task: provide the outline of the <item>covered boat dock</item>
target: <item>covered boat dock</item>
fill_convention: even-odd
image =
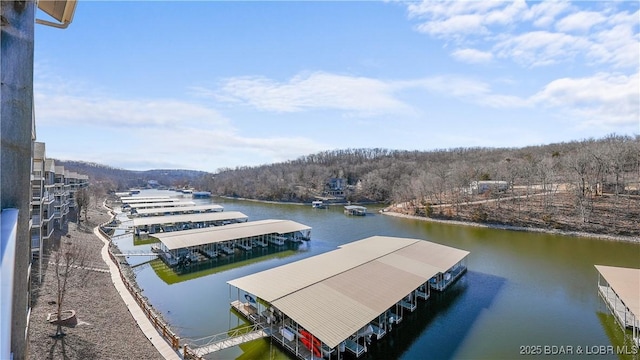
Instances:
[[[157,202],[137,203],[123,204],[123,211],[130,209],[133,211],[138,211],[141,209],[158,208],[175,207],[179,207],[196,206],[195,202],[191,201],[187,201],[176,199],[176,200]]]
[[[309,241],[311,227],[289,220],[262,220],[256,221],[239,223],[222,226],[163,233],[154,235],[161,242],[159,246],[153,248],[169,266],[175,266],[185,262],[191,263],[210,259],[222,255],[233,255],[236,250],[249,251],[254,247],[266,247],[270,244],[284,247],[285,241],[294,242]],[[225,214],[229,212],[223,212],[215,214]]]
[[[123,203],[135,203],[154,202],[172,201],[176,201],[180,200],[176,198],[172,198],[169,196],[128,196],[124,197],[120,197],[120,201]]]
[[[443,291],[466,271],[466,257],[470,252],[422,240],[380,236],[374,236],[340,246],[336,250],[230,281],[232,300],[231,306],[253,323],[261,323],[278,343],[299,358],[306,359],[323,357],[340,358],[347,351],[358,357],[364,354],[372,337],[381,338],[402,320],[404,311],[415,311],[417,301],[428,299],[432,289]]]
[[[169,207],[156,208],[136,209],[132,209],[131,213],[135,216],[141,216],[139,217],[150,216],[175,215],[182,214],[195,214],[199,213],[220,212],[224,211],[224,207],[220,205],[211,204],[202,205]]]
[[[213,226],[227,225],[234,223],[247,222],[248,216],[240,212],[234,211],[230,212],[215,212],[192,214],[187,214],[160,216],[137,217],[133,219],[134,233],[139,236],[146,234],[151,234],[176,231],[205,228]]]
[[[631,330],[631,335],[636,346],[640,346],[640,269],[618,267],[599,265],[594,265],[599,274],[598,279],[598,291],[600,296],[603,300],[622,328]]]
[[[344,210],[345,214],[357,216],[365,216],[367,213],[367,208],[363,206],[350,205],[346,205],[345,207],[344,205]]]

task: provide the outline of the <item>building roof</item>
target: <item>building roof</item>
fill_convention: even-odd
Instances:
[[[311,228],[305,225],[289,220],[262,220],[207,228],[171,232],[154,235],[170,250],[232,240],[270,234],[284,234],[299,231],[311,230]]]
[[[608,266],[600,265],[594,265],[598,271],[629,309],[636,317],[640,317],[640,269]]]
[[[41,142],[34,142],[34,146],[33,155],[34,160],[45,160],[45,143]]]
[[[160,207],[174,207],[193,206],[196,204],[192,201],[172,201],[169,199],[165,199],[165,201],[159,201],[161,202],[153,201],[139,202],[131,203],[127,204],[133,209]]]
[[[211,204],[204,205],[187,206],[175,207],[166,207],[160,208],[140,209],[135,211],[139,215],[143,215],[160,213],[171,212],[184,212],[186,213],[192,211],[194,212],[211,210],[216,211],[216,210],[221,211],[225,208],[221,205]]]
[[[373,320],[436,274],[445,272],[468,255],[467,251],[417,239],[375,236],[344,245],[333,251],[230,281],[229,284],[254,295],[270,303],[313,334],[326,344],[333,348]]]
[[[122,197],[120,198],[121,202],[126,203],[130,203],[153,202],[157,202],[176,201],[180,201],[180,199],[176,198],[172,198],[169,196],[153,196],[145,197],[125,196],[127,197]]]
[[[55,161],[52,159],[45,159],[45,171],[51,172],[55,173]]]
[[[134,218],[133,223],[135,227],[152,225],[195,222],[215,221],[219,221],[237,219],[248,219],[248,216],[240,212],[234,211],[228,212],[215,212],[191,214],[185,214],[162,216],[155,216]]]
[[[366,207],[362,206],[352,205],[345,205],[344,208],[348,210],[354,210],[365,209],[366,211]]]

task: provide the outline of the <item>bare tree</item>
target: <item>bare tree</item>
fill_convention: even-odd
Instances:
[[[69,285],[82,278],[82,273],[87,271],[85,267],[87,259],[87,249],[79,244],[62,240],[57,250],[51,254],[52,265],[55,267],[57,298],[57,306],[56,321],[57,325],[54,337],[61,337],[65,335],[62,329],[62,317],[65,298]]]
[[[82,211],[84,208],[85,221],[87,220],[88,208],[91,199],[91,195],[87,188],[82,188],[76,191],[75,198],[78,214],[77,219],[79,224],[81,217]]]

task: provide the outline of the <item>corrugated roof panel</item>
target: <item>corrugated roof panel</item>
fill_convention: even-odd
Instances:
[[[166,207],[160,208],[140,209],[135,212],[140,215],[160,213],[169,212],[186,212],[193,211],[220,210],[224,210],[223,206],[219,205],[212,204],[210,205],[201,205],[178,207]]]
[[[311,228],[305,225],[289,220],[262,220],[257,221],[232,224],[216,227],[180,231],[158,234],[153,234],[170,250],[218,242],[228,241],[238,239],[269,234],[283,234],[298,231],[310,230]]]
[[[229,284],[259,297],[269,302],[331,347],[335,347],[439,272],[444,272],[467,256],[470,252],[422,240],[379,236],[375,236],[343,245],[336,250],[230,281]]]
[[[291,263],[233,280],[228,282],[231,285],[247,291],[269,302],[326,279],[339,273],[353,268],[372,258],[366,254],[355,254],[339,250],[322,254]]]
[[[446,271],[470,253],[468,251],[462,250],[439,244],[425,241],[421,241],[420,246],[414,246],[403,248],[396,252],[396,254],[428,264],[437,268],[442,272]]]
[[[146,197],[140,196],[129,196],[127,197],[122,197],[120,198],[121,202],[126,203],[130,203],[153,202],[157,202],[176,201],[180,201],[180,199],[176,198],[172,198],[169,196],[150,196]]]
[[[152,201],[145,201],[138,203],[128,203],[132,209],[137,209],[157,207],[174,207],[193,206],[196,204],[192,201],[171,201],[171,199],[163,199],[165,200],[160,202]]]
[[[295,321],[323,342],[331,347],[335,347],[346,338],[344,334],[352,334],[361,328],[357,324],[361,323],[360,319],[373,320],[378,316],[378,312],[365,306],[361,303],[324,284],[320,283],[311,287],[305,288],[296,296],[287,296],[272,303],[275,307],[283,311],[288,316]]]
[[[212,221],[218,221],[236,219],[246,219],[249,217],[241,212],[233,211],[228,212],[215,212],[191,214],[183,214],[162,216],[142,217],[133,219],[133,225],[137,227],[138,226],[177,223]]]
[[[384,255],[410,245],[421,240],[415,239],[380,236],[374,236],[338,246],[341,249],[346,249],[351,252],[357,253],[374,251],[380,254],[379,256]]]
[[[387,255],[376,260],[378,262],[383,263],[421,278],[431,278],[440,271],[440,268],[434,266],[426,262],[406,257],[395,252]]]
[[[640,269],[632,268],[615,267],[611,266],[595,265],[596,268],[624,303],[637,318],[640,318]]]
[[[419,286],[426,282],[425,278],[413,274],[376,260],[364,264],[347,272],[342,273],[324,281],[322,283],[336,290],[367,307],[376,310],[378,315],[383,312]],[[372,318],[367,319],[360,319],[355,323],[361,327],[367,324]],[[342,304],[336,304],[333,306],[339,306]],[[292,294],[293,297],[298,294]]]

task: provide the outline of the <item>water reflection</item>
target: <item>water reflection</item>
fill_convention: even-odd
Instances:
[[[150,301],[167,319],[182,337],[198,338],[226,331],[232,326],[227,281],[331,250],[345,243],[376,235],[404,237],[423,239],[470,251],[467,263],[468,271],[455,285],[439,296],[435,295],[412,313],[393,331],[371,347],[368,359],[402,358],[407,359],[437,358],[510,359],[521,357],[519,350],[522,345],[612,345],[614,340],[610,333],[615,327],[602,319],[601,313],[607,314],[597,295],[597,273],[594,264],[629,267],[637,267],[640,262],[640,245],[550,234],[520,232],[452,225],[391,217],[375,213],[375,207],[368,207],[373,213],[363,217],[345,216],[339,206],[319,211],[308,206],[267,204],[215,198],[215,202],[224,206],[226,211],[239,211],[249,215],[249,221],[265,219],[288,219],[313,227],[307,251],[297,251],[284,257],[267,257],[215,271],[216,266],[195,272],[196,276],[168,284],[149,265],[137,272],[137,279]],[[216,354],[215,359],[255,359],[275,357],[289,358],[266,340],[260,340]],[[615,359],[616,354],[597,357]]]

